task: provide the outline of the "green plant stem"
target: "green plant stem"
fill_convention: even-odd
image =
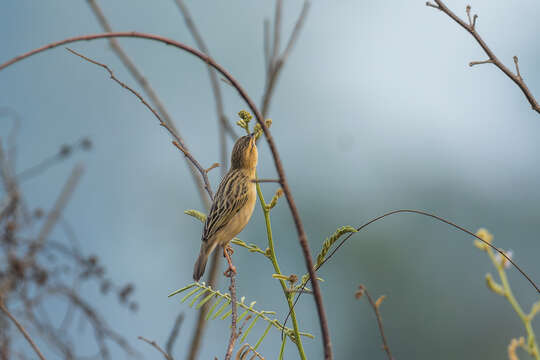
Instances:
[[[524,312],[520,305],[514,296],[512,291],[505,271],[503,262],[497,259],[492,250],[488,248],[487,251],[490,258],[497,270],[504,290],[504,295],[514,310],[523,322],[528,336],[527,343],[529,352],[536,360],[540,360],[540,354],[534,331],[531,322],[532,319],[526,314]]]
[[[268,244],[270,251],[270,259],[273,265],[275,274],[282,274],[278,263],[274,248],[270,217],[270,210],[268,209],[259,183],[256,183],[257,192],[261,206],[264,215],[267,232]],[[304,350],[301,339],[297,320],[293,305],[292,293],[289,292],[285,280],[279,279],[285,297],[288,303],[291,318],[293,325],[294,336],[296,341],[295,342],[301,359],[306,360],[306,356]],[[283,350],[284,344],[282,347],[282,352]]]

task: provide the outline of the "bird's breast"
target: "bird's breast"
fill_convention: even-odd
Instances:
[[[251,183],[249,187],[248,194],[248,198],[244,206],[238,212],[230,221],[225,227],[221,233],[218,242],[223,245],[227,243],[231,240],[242,231],[249,221],[252,215],[256,201],[256,187],[254,183]]]

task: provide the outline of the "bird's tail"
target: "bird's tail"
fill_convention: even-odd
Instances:
[[[208,259],[209,253],[208,248],[204,242],[203,241],[198,259],[197,260],[194,267],[193,278],[195,281],[199,281],[199,279],[203,276]]]

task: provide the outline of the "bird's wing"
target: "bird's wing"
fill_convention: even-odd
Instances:
[[[245,174],[237,170],[233,170],[227,174],[220,184],[209,213],[206,220],[202,237],[202,241],[206,241],[211,238],[221,229],[228,224],[231,219],[240,211],[247,202],[249,193],[248,191],[249,179]]]

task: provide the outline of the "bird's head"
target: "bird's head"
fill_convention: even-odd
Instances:
[[[242,137],[237,140],[233,148],[231,158],[231,168],[240,169],[253,169],[256,167],[258,159],[258,151],[255,142],[255,138],[254,134],[250,134]]]

